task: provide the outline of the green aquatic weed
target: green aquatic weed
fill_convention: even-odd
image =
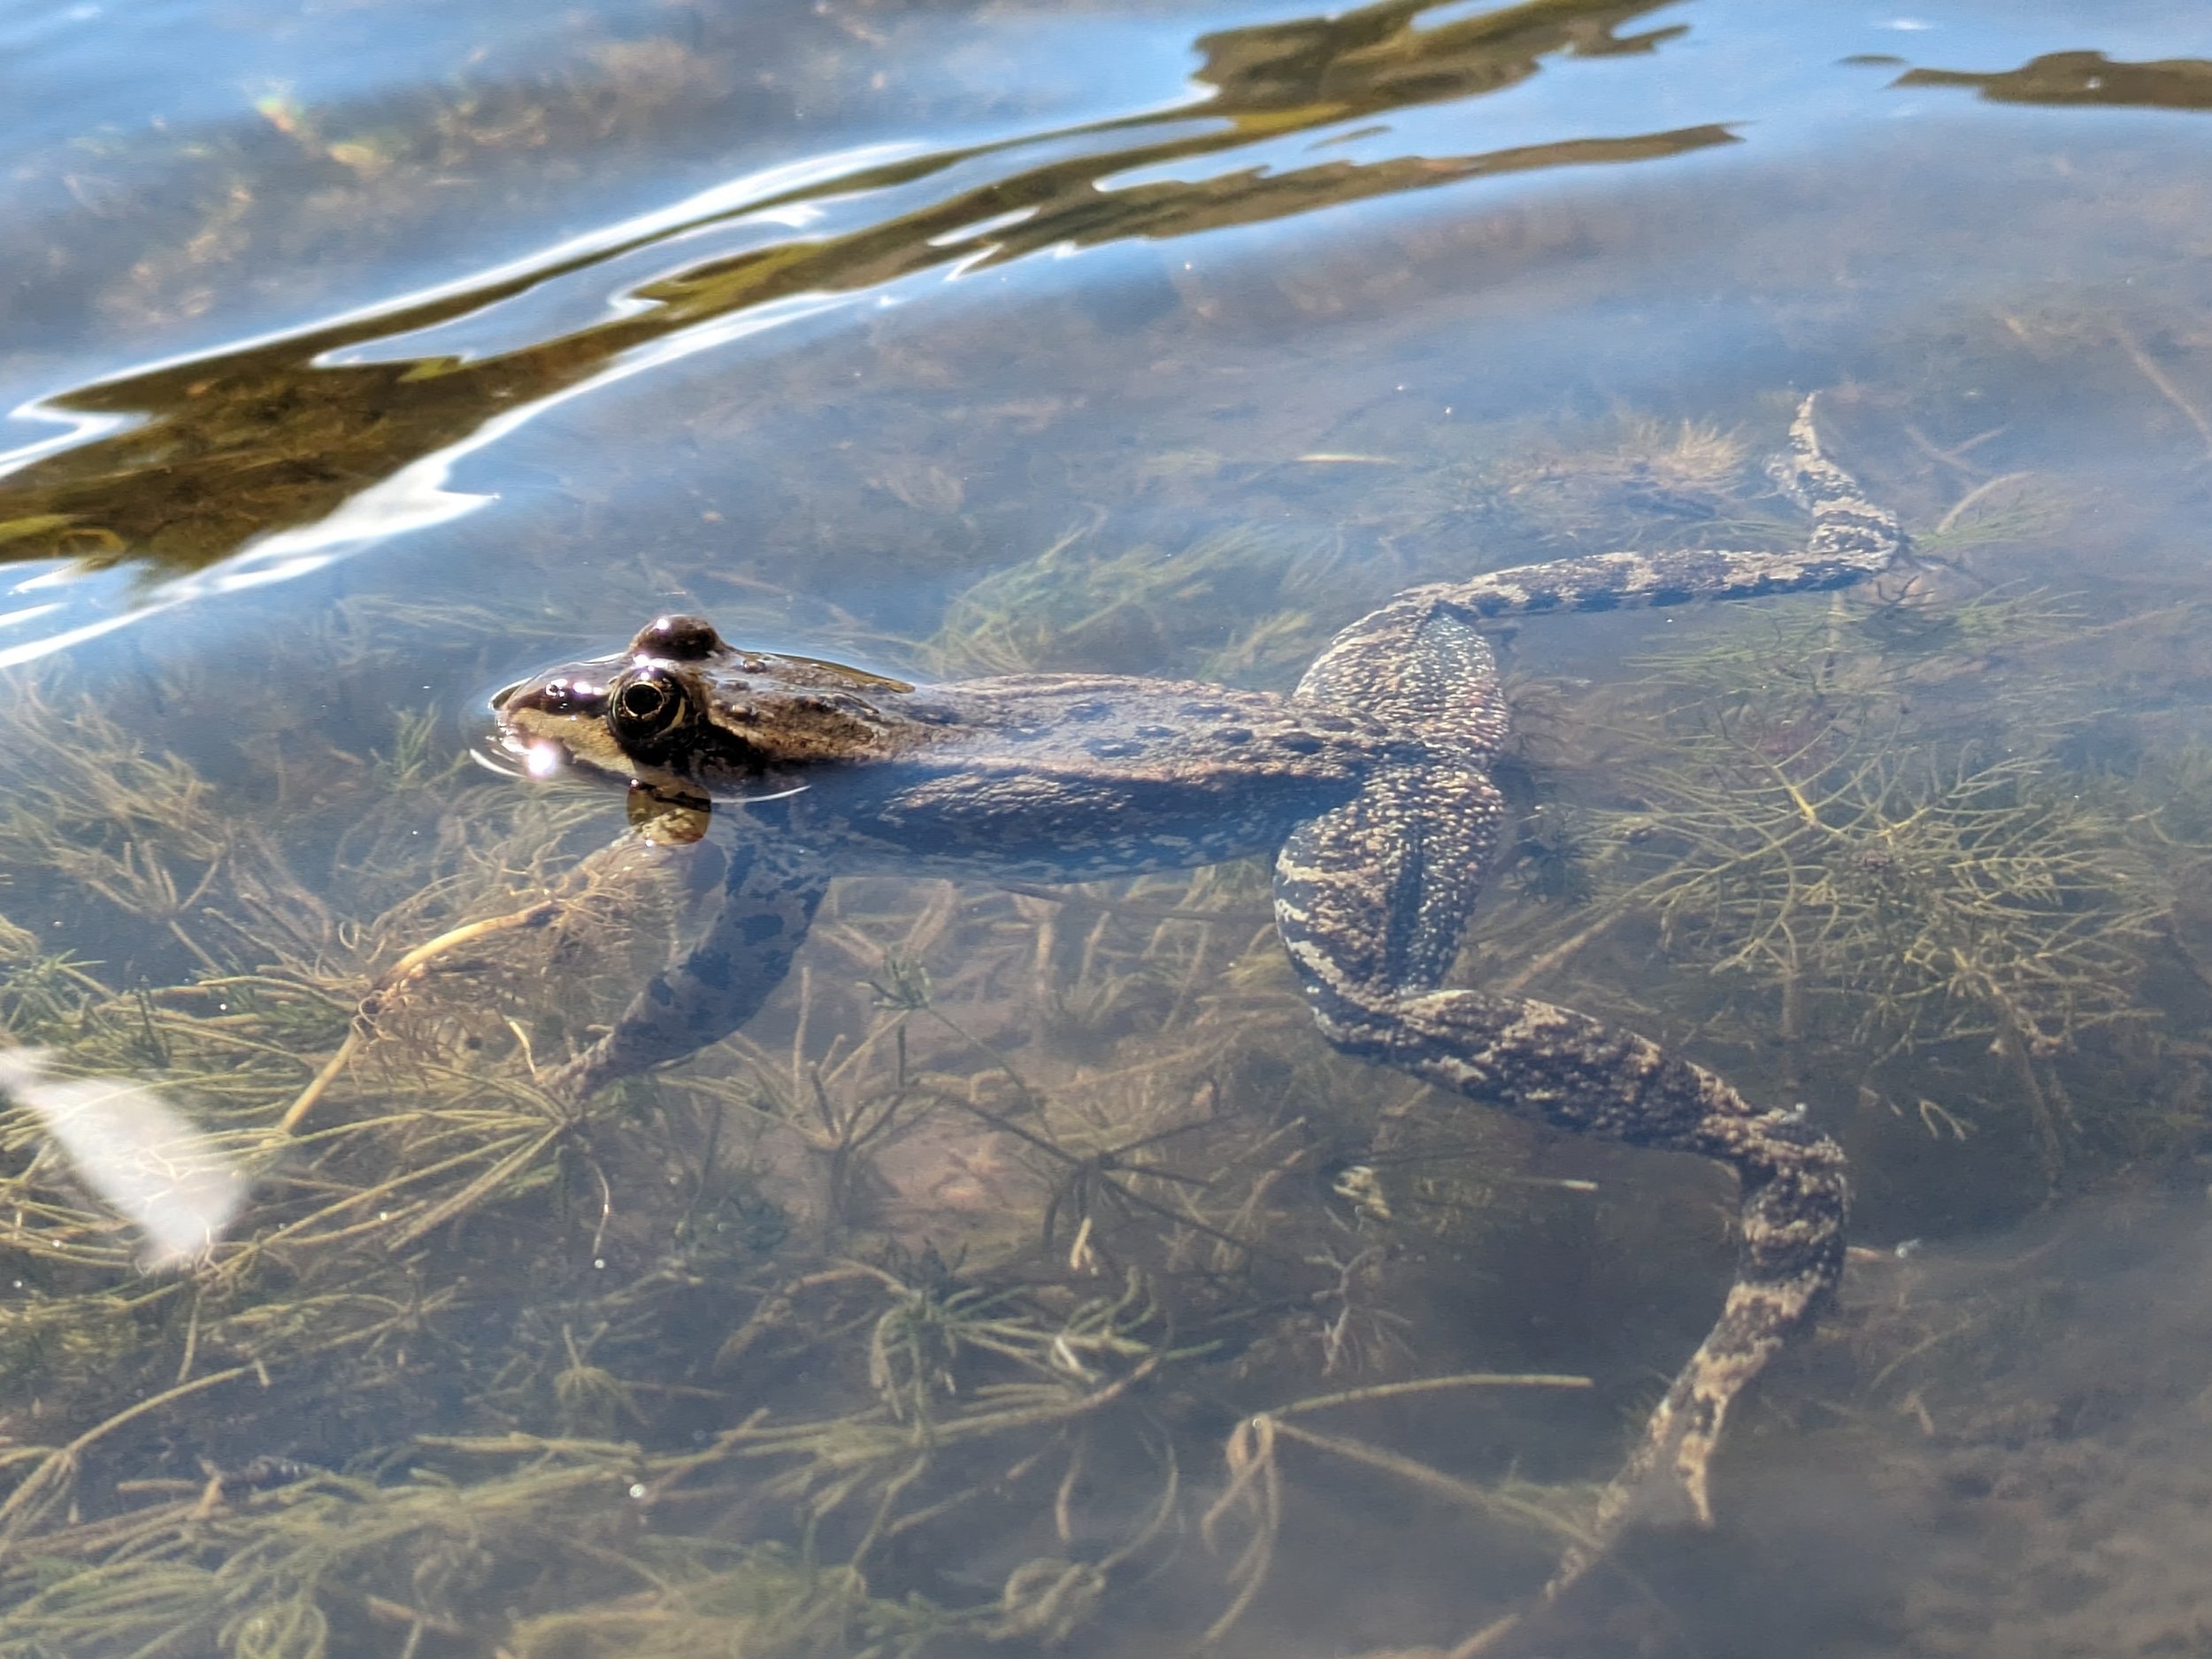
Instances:
[[[1526,1131],[1329,1053],[1315,1038],[1274,934],[1263,863],[1049,892],[872,879],[838,883],[790,985],[714,1053],[577,1109],[535,1081],[614,1016],[696,896],[680,857],[610,855],[604,803],[449,779],[427,715],[405,713],[348,751],[300,749],[275,714],[247,750],[269,793],[242,793],[51,686],[15,703],[0,932],[0,1010],[76,1071],[157,1073],[259,1177],[247,1225],[188,1272],[139,1279],[124,1229],[75,1187],[19,1116],[0,1119],[0,1240],[23,1293],[0,1306],[0,1379],[40,1406],[0,1448],[0,1655],[413,1651],[558,1659],[733,1643],[764,1655],[1051,1647],[1115,1618],[1185,1646],[1260,1609],[1302,1517],[1342,1470],[1447,1506],[1532,1586],[1594,1498],[1567,1457],[1541,1483],[1515,1472],[1525,1422],[1456,1427],[1517,1391],[1581,1388],[1586,1379],[1506,1363],[1526,1327],[1524,1284],[1571,1282],[1592,1321],[1629,1328],[1719,1241],[1704,1186],[1640,1168],[1632,1203],[1602,1159],[1564,1175],[1532,1166]],[[1475,937],[1472,972],[1500,986],[1574,977],[1616,948],[1571,998],[1711,1047],[1751,1071],[1853,1082],[1944,1136],[2012,1114],[2070,1167],[2091,1164],[2124,1108],[2076,1056],[2137,1078],[2155,1062],[2166,972],[2192,936],[2174,895],[2203,860],[2201,764],[2152,732],[2078,757],[2061,741],[2096,696],[2053,664],[2082,633],[2065,603],[2005,588],[1960,603],[1779,606],[1679,624],[1682,645],[1619,684],[1555,689],[1559,752],[1530,756],[1518,855]],[[1280,684],[1374,581],[1353,538],[1225,534],[1120,554],[1102,531],[979,583],[930,649],[940,661],[1222,672]],[[1608,512],[1753,526],[1756,488],[1724,434],[1665,425],[1605,434],[1610,482],[1579,493],[1547,457],[1516,496],[1488,462],[1484,511],[1595,537]],[[2202,1113],[2178,1092],[2127,1108],[2138,1145],[2200,1131]],[[941,480],[901,474],[917,502],[944,503]]]

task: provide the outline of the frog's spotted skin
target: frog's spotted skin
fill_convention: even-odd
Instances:
[[[1552,1588],[1571,1583],[1649,1496],[1672,1492],[1705,1522],[1709,1460],[1728,1405],[1784,1340],[1809,1323],[1840,1275],[1847,1192],[1840,1148],[1792,1111],[1753,1107],[1720,1079],[1641,1038],[1550,1005],[1444,984],[1494,846],[1502,810],[1489,767],[1509,729],[1493,655],[1475,624],[1499,614],[1647,605],[1832,588],[1879,574],[1907,549],[1899,525],[1821,452],[1809,398],[1793,424],[1781,480],[1813,518],[1806,549],[1792,554],[1703,550],[1575,558],[1408,590],[1339,634],[1288,697],[1192,684],[1102,676],[1028,676],[919,687],[819,662],[739,650],[695,618],[664,618],[643,630],[624,657],[556,671],[503,694],[498,709],[511,746],[626,778],[642,796],[674,802],[750,798],[720,908],[687,957],[649,985],[611,1033],[556,1079],[575,1094],[720,1039],[748,1019],[783,974],[833,874],[894,869],[1074,882],[1274,852],[1278,926],[1323,1033],[1337,1047],[1559,1129],[1709,1156],[1735,1169],[1741,1187],[1740,1271],[1717,1323],[1653,1414],[1642,1444],[1608,1492],[1591,1545],[1568,1557]]]

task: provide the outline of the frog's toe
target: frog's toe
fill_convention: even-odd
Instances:
[[[1601,1501],[1597,1532],[1605,1540],[1629,1531],[1709,1530],[1714,1524],[1710,1498],[1710,1464],[1717,1436],[1715,1428],[1699,1426],[1679,1413],[1666,1424],[1653,1423],[1642,1452],[1617,1476]]]

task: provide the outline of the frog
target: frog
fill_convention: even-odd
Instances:
[[[1850,1194],[1844,1151],[1799,1105],[1755,1104],[1715,1072],[1646,1038],[1560,1006],[1451,982],[1463,936],[1509,815],[1494,775],[1509,739],[1509,711],[1487,626],[1506,618],[1832,590],[1873,580],[1910,559],[1909,538],[1823,448],[1812,396],[1799,406],[1774,476],[1810,521],[1803,544],[1787,552],[1694,549],[1579,555],[1407,588],[1337,633],[1288,694],[1104,673],[1027,673],[933,684],[731,642],[695,615],[658,617],[618,653],[548,669],[494,697],[501,741],[531,774],[577,772],[626,786],[634,822],[684,840],[722,808],[741,822],[710,916],[601,1036],[542,1080],[571,1099],[691,1053],[741,1028],[785,976],[833,878],[898,872],[1048,886],[1271,856],[1276,928],[1319,1033],[1335,1049],[1555,1130],[1715,1159],[1738,1177],[1738,1265],[1717,1319],[1670,1385],[1548,1591],[1555,1595],[1633,1522],[1667,1516],[1709,1527],[1711,1460],[1730,1407],[1780,1349],[1814,1326],[1840,1281]]]

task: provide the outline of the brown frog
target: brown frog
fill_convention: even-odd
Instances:
[[[1647,1496],[1674,1493],[1707,1521],[1709,1460],[1728,1405],[1782,1343],[1814,1319],[1842,1269],[1847,1192],[1841,1149],[1794,1110],[1754,1106],[1715,1074],[1567,1009],[1445,983],[1499,835],[1502,808],[1490,770],[1509,728],[1494,657],[1479,625],[1500,615],[1673,603],[1841,588],[1887,571],[1909,551],[1899,525],[1822,452],[1808,398],[1777,473],[1813,521],[1804,550],[1789,554],[1707,550],[1585,557],[1407,590],[1338,634],[1289,695],[1105,675],[1026,675],[930,686],[733,645],[695,617],[657,619],[620,656],[557,669],[506,690],[495,702],[505,741],[538,773],[572,764],[626,781],[641,813],[701,813],[716,800],[745,803],[719,906],[687,956],[644,988],[609,1033],[554,1076],[555,1087],[576,1094],[715,1041],[739,1028],[783,977],[830,879],[842,872],[920,872],[1046,882],[1095,879],[1271,853],[1279,929],[1322,1033],[1336,1048],[1563,1130],[1708,1156],[1735,1170],[1741,1191],[1740,1269],[1717,1322],[1653,1413],[1642,1442],[1604,1498],[1593,1543],[1571,1555],[1553,1586],[1571,1581]]]

